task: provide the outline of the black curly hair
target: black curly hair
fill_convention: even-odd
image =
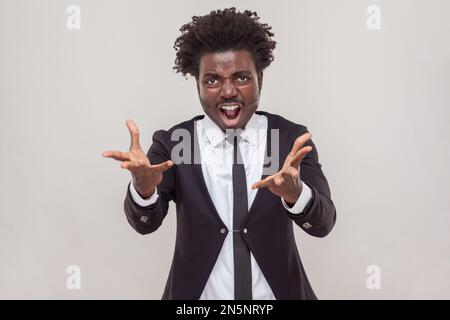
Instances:
[[[173,68],[178,73],[182,73],[186,78],[186,73],[198,78],[200,57],[205,53],[218,52],[222,52],[228,50],[247,50],[252,54],[256,69],[258,73],[268,67],[274,59],[273,52],[277,43],[271,38],[275,35],[270,30],[273,28],[267,24],[260,23],[257,13],[246,10],[243,12],[236,11],[236,7],[232,7],[222,10],[211,11],[208,15],[200,16],[193,16],[192,21],[182,26],[180,30],[183,34],[177,38],[174,45],[176,52],[175,66]]]

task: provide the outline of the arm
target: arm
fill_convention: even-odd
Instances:
[[[153,232],[159,228],[168,211],[170,201],[174,199],[175,173],[175,165],[169,169],[163,172],[163,177],[161,183],[157,186],[153,195],[147,201],[152,204],[145,206],[141,206],[134,200],[130,189],[135,187],[129,184],[124,203],[124,210],[128,221],[133,228],[140,234],[147,234]],[[153,136],[153,142],[146,156],[155,164],[159,164],[170,160],[170,154],[164,144],[163,136],[165,132],[161,130],[155,132]],[[145,201],[136,191],[135,197],[138,196]]]
[[[301,169],[301,178],[304,183],[308,185],[311,190],[312,198],[304,209],[302,214],[298,215],[299,214],[286,213],[292,218],[294,222],[310,235],[318,237],[325,237],[332,229],[336,220],[336,210],[332,201],[330,189],[326,178],[323,173],[319,162],[317,149],[311,139],[305,143],[305,146],[311,146],[312,150],[307,153],[300,165]]]
[[[318,153],[311,139],[311,134],[301,127],[300,130],[292,130],[291,134],[296,136],[288,140],[295,140],[291,151],[287,156],[284,162],[283,166],[279,172],[253,184],[252,188],[268,187],[271,192],[280,197],[283,204],[289,217],[306,232],[312,236],[323,237],[329,233],[335,224],[336,216],[336,211],[332,201],[329,187],[326,179],[321,169],[321,165],[318,160]],[[309,190],[312,195],[308,196]],[[308,189],[303,190],[307,185]],[[307,202],[304,198],[309,198]],[[303,202],[301,206],[299,202]],[[289,204],[287,208],[285,204]]]
[[[131,137],[131,144],[128,152],[116,151],[107,151],[103,153],[104,157],[111,158],[121,162],[121,168],[129,170],[133,178],[133,183],[134,198],[142,201],[134,201],[130,189],[130,184],[127,190],[124,205],[125,214],[131,226],[138,232],[142,234],[150,233],[156,230],[161,224],[168,210],[168,202],[173,199],[175,170],[169,154],[168,139],[164,139],[166,132],[161,130],[154,133],[153,138],[153,143],[146,156],[141,147],[139,141],[139,130],[132,120],[125,121]],[[151,201],[146,201],[141,198],[149,198],[150,196]],[[159,187],[160,196],[158,193],[157,186]]]

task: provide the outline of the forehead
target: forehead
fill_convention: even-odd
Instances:
[[[255,67],[253,59],[251,53],[246,50],[236,50],[238,51],[228,50],[230,51],[207,53],[201,56],[199,67],[199,74],[201,75],[207,73],[216,73],[220,75],[227,76],[232,74],[237,71],[244,71],[255,72]]]

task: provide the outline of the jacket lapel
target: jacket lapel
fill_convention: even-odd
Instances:
[[[205,199],[209,208],[210,208],[210,212],[214,215],[221,227],[226,227],[219,214],[212,200],[206,185],[201,166],[200,156],[200,152],[198,138],[196,130],[196,125],[195,121],[205,118],[203,114],[192,119],[188,124],[189,125],[188,129],[190,133],[191,139],[191,164],[193,167],[195,177],[198,179],[200,187],[200,192],[204,195],[203,199]]]

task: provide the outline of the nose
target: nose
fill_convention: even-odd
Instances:
[[[221,90],[221,97],[224,99],[229,99],[237,96],[237,91],[235,85],[231,79],[226,79],[223,84]]]

